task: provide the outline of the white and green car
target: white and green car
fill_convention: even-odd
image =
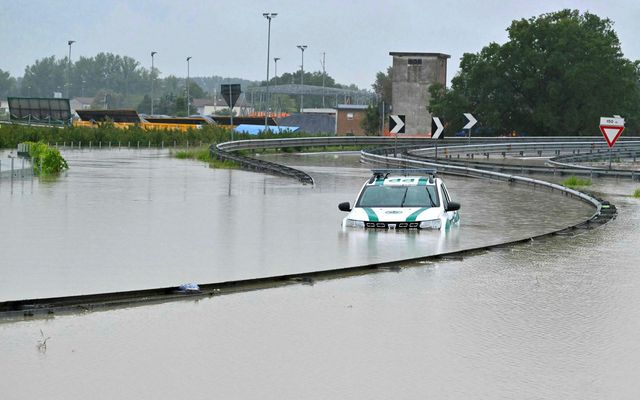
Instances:
[[[452,201],[444,183],[436,174],[436,170],[414,169],[381,169],[372,171],[374,175],[363,185],[353,209],[349,202],[339,203],[338,208],[342,211],[349,212],[342,225],[346,227],[382,229],[421,229],[444,230],[458,224],[460,219],[459,214],[460,204]]]

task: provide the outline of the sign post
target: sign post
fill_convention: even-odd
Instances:
[[[397,157],[397,139],[399,133],[405,133],[405,115],[389,115],[389,125],[390,133],[395,134],[394,157]]]
[[[599,128],[605,139],[608,145],[609,149],[609,169],[611,169],[612,153],[612,149],[618,139],[625,128],[624,126],[625,122],[624,118],[617,115],[613,117],[600,117],[600,123]]]
[[[444,137],[443,130],[444,132],[444,127],[439,117],[432,117],[432,122],[431,127],[432,133],[431,138],[435,140],[435,158],[437,161],[438,155],[438,149],[437,140],[442,138]]]
[[[233,109],[237,100],[242,92],[240,84],[221,84],[221,93],[224,99],[229,106],[230,114],[231,135],[231,139],[233,142],[233,134],[234,130],[233,125]]]

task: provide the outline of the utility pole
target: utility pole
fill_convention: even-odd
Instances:
[[[281,59],[278,57],[274,57],[274,63],[275,67],[274,72],[274,76],[275,86],[279,85],[278,84],[277,64],[277,62]],[[277,103],[276,112],[279,113],[280,111],[280,102],[278,98],[277,99]]]
[[[324,109],[325,107],[325,78],[326,74],[325,69],[325,52],[323,52],[322,66],[323,70],[322,84],[323,90],[322,103]]]
[[[67,85],[66,96],[69,100],[70,96],[70,85],[71,85],[70,81],[71,61],[71,45],[76,42],[73,40],[69,40],[68,43],[69,49],[68,62],[67,81]]]
[[[155,98],[154,91],[154,85],[155,81],[154,70],[154,57],[157,52],[152,50],[151,55],[151,62],[152,60],[151,67],[151,81],[152,79],[151,86],[151,92],[152,90],[151,97],[151,115],[154,115],[154,96]]]
[[[265,110],[264,131],[268,130],[268,116],[270,103],[269,100],[269,76],[270,54],[270,32],[271,20],[277,16],[277,13],[263,13],[263,15],[268,21],[268,35],[267,58],[267,65],[266,88],[266,105]]]
[[[301,51],[302,56],[301,71],[301,96],[300,109],[300,113],[304,112],[303,111],[303,106],[304,86],[304,53],[305,49],[309,46],[305,45],[297,45],[297,46]]]
[[[189,78],[190,72],[189,70],[190,66],[190,62],[191,56],[186,57],[187,65],[187,70],[186,90],[187,113],[187,117],[191,116],[190,115],[190,110],[189,91]]]

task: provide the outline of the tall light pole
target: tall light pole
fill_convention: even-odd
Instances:
[[[297,45],[297,46],[301,51],[302,55],[301,72],[301,96],[300,111],[302,114],[303,110],[303,101],[304,87],[303,89],[304,83],[304,53],[305,49],[309,46],[305,45]]]
[[[187,64],[187,78],[186,82],[187,98],[187,118],[190,114],[190,110],[189,93],[189,80],[190,70],[189,72],[190,64],[190,59],[193,57],[189,56],[186,58]]]
[[[275,83],[276,87],[278,85],[277,78],[278,78],[277,71],[277,62],[282,58],[276,57],[274,57],[274,63],[275,67],[274,74]]]
[[[278,84],[277,63],[280,59],[279,57],[274,57],[274,67],[275,65],[274,72],[274,80],[276,87]],[[279,113],[280,111],[280,104],[279,99],[277,99],[276,106],[276,112]]]
[[[70,78],[71,58],[71,45],[76,42],[73,40],[69,40],[68,42],[69,50],[68,63],[67,80],[67,84],[66,97],[70,99]]]
[[[325,52],[323,52],[322,64],[323,72],[322,87],[323,85],[323,95],[322,99],[323,109],[325,106],[325,78],[326,74],[325,69]]]
[[[265,115],[264,130],[266,131],[268,128],[268,113],[270,104],[269,103],[269,75],[270,53],[270,32],[271,20],[277,16],[277,13],[263,13],[263,15],[268,21],[268,35],[267,58],[267,65],[266,88],[266,104]]]
[[[154,57],[157,53],[156,51],[152,51],[151,54],[151,105],[151,115],[154,115],[154,84],[155,80],[154,73]]]

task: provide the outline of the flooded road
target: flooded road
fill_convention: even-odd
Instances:
[[[592,189],[618,206],[619,217],[602,227],[573,237],[556,236],[454,260],[404,265],[402,270],[212,298],[0,324],[0,389],[3,399],[223,398],[304,399],[412,399],[435,398],[460,399],[636,399],[640,394],[635,372],[640,362],[640,306],[640,273],[636,248],[640,235],[640,200],[628,197],[639,184],[627,181],[595,180]],[[169,250],[146,244],[166,257],[179,246],[187,260],[196,260],[201,243],[216,244],[197,237],[217,234],[218,211],[213,220],[202,211],[225,198],[235,217],[242,218],[234,204],[262,207],[265,220],[240,230],[255,241],[251,228],[288,243],[285,250],[260,251],[266,261],[234,265],[236,274],[264,274],[275,271],[396,256],[395,251],[434,251],[422,237],[438,242],[433,236],[392,234],[352,235],[337,229],[342,215],[335,210],[337,201],[351,201],[367,172],[353,159],[328,156],[289,157],[290,165],[305,165],[319,184],[311,189],[281,179],[237,171],[213,171],[194,163],[153,157],[132,163],[139,176],[161,176],[165,185],[128,185],[125,215],[141,224],[135,199],[144,199],[148,207],[162,201],[159,193],[170,198],[153,216],[165,214],[167,228],[181,218],[198,228],[198,235],[187,235],[185,227],[175,226],[179,233],[162,232],[178,243]],[[482,243],[547,229],[554,219],[573,219],[591,213],[589,208],[571,200],[560,204],[547,192],[496,183],[445,177],[451,193],[463,203],[463,225],[454,240],[442,240],[443,247],[460,246],[460,242]],[[17,200],[30,202],[35,210],[47,199],[67,213],[60,195],[36,184],[22,196],[6,196],[6,186],[0,187],[4,218],[17,222],[17,216],[4,214],[8,203],[15,210]],[[60,272],[64,264],[47,255],[56,239],[43,250],[30,250],[56,267],[36,285],[23,278],[15,283],[36,291],[62,284],[67,291],[82,286],[63,283],[71,277]],[[315,207],[327,207],[327,215],[310,217],[323,236],[301,228],[289,235],[289,226],[303,227],[299,221],[280,218],[303,200]],[[114,251],[100,253],[110,261],[99,265],[118,264],[130,280],[144,282],[144,275],[124,261],[126,255],[143,260],[133,249],[125,255]],[[225,276],[219,262],[203,262],[208,268],[180,262],[181,269],[208,277]],[[98,279],[86,287],[116,286],[122,279],[85,264]],[[89,173],[73,178],[70,172],[61,185],[97,185]],[[73,247],[60,253],[69,261],[74,251],[86,261],[92,259],[82,247]],[[257,250],[246,249],[246,255],[225,256],[228,262],[251,259]],[[132,177],[123,172],[117,183],[104,183],[114,191]],[[113,205],[97,202],[91,207],[111,211],[123,222]],[[49,338],[46,351],[37,348],[41,330]],[[147,243],[123,234],[138,251]],[[82,225],[67,218],[59,220],[65,229]],[[161,237],[154,225],[145,231],[153,239]],[[169,264],[156,274],[174,276]],[[142,168],[159,162],[172,168]],[[356,243],[328,250],[334,243]],[[291,254],[275,264],[276,254]],[[148,274],[154,262],[140,266]],[[203,190],[203,182],[218,183]],[[229,234],[238,238],[239,226]],[[14,254],[6,245],[2,253]],[[39,264],[29,260],[30,269]]]
[[[366,232],[339,228],[344,214],[337,209],[338,202],[353,201],[370,170],[360,164],[358,155],[322,155],[286,156],[289,163],[299,166],[314,176],[316,186],[303,186],[294,180],[237,170],[213,170],[199,162],[169,158],[168,151],[146,150],[64,151],[71,168],[65,175],[54,181],[25,180],[0,183],[0,218],[6,233],[0,243],[3,265],[0,287],[0,301],[175,286],[187,282],[207,283],[336,268],[415,257],[527,237],[560,228],[583,219],[594,212],[589,206],[546,191],[482,180],[446,178],[450,194],[462,204],[460,229],[445,235],[435,232]]]

